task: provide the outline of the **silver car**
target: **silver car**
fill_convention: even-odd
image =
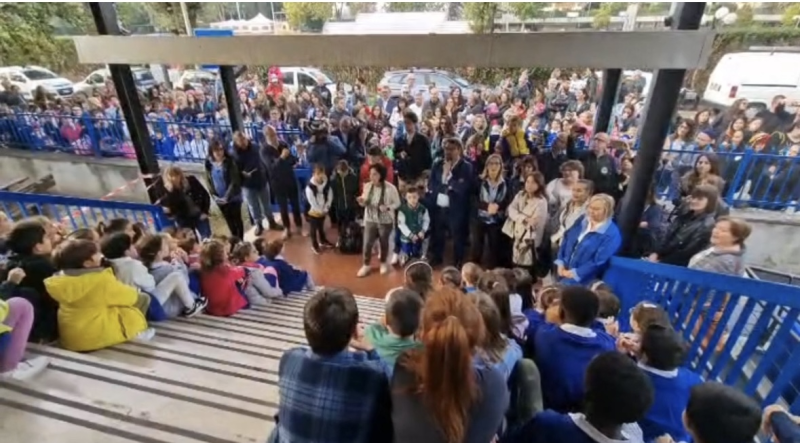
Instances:
[[[409,84],[409,77],[413,75],[413,88],[409,91],[412,96],[420,92],[427,93],[429,85],[435,85],[443,94],[448,94],[451,89],[456,87],[461,89],[464,96],[468,96],[472,90],[480,88],[479,86],[470,84],[467,80],[451,72],[442,70],[422,69],[416,69],[412,70],[403,70],[389,71],[385,72],[382,79],[379,84],[389,86],[392,96],[400,96],[403,91],[403,87]]]

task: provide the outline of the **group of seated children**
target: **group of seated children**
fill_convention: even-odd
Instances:
[[[218,316],[229,316],[250,305],[267,304],[271,299],[304,289],[314,289],[314,284],[307,272],[293,267],[281,255],[283,243],[279,240],[267,244],[262,238],[254,245],[224,238],[215,238],[199,244],[191,231],[168,229],[161,233],[153,233],[124,219],[114,219],[93,229],[80,229],[68,234],[48,219],[37,217],[16,222],[3,239],[9,252],[5,282],[0,288],[0,368],[4,374],[22,379],[30,377],[48,365],[47,359],[39,358],[20,363],[26,342],[58,343],[65,349],[82,352],[97,350],[134,339],[150,340],[156,332],[147,323],[181,316],[192,317],[204,312]]]
[[[433,272],[426,262],[411,262],[406,268],[404,285],[387,293],[384,316],[361,329],[359,323],[374,320],[362,318],[350,290],[331,288],[316,293],[304,307],[304,329],[310,347],[288,350],[281,358],[279,373],[280,403],[271,442],[298,441],[416,443],[420,442],[583,443],[662,442],[743,443],[752,441],[761,426],[761,412],[758,403],[734,388],[704,380],[683,366],[686,346],[661,307],[643,302],[631,311],[632,332],[618,332],[619,301],[605,284],[597,283],[593,288],[550,286],[533,294],[530,277],[522,272],[502,269],[484,271],[474,264],[443,270],[438,284],[433,284]]]

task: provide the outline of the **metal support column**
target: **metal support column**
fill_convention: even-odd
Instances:
[[[602,88],[602,96],[597,111],[597,115],[595,120],[594,133],[603,132],[608,132],[613,110],[617,100],[617,96],[622,73],[622,69],[607,69],[603,71]]]
[[[622,255],[632,255],[633,240],[638,230],[649,191],[653,185],[655,173],[660,163],[664,143],[678,98],[685,74],[686,69],[660,69],[655,75],[648,99],[648,107],[645,114],[645,119],[640,131],[640,146],[635,159],[633,172],[625,196],[623,197],[621,209],[618,219],[618,224],[623,237]],[[673,22],[673,29],[682,30],[694,30],[699,29],[706,3],[702,2],[697,3],[685,2],[679,5],[676,11],[676,18]]]
[[[159,164],[151,140],[145,119],[145,114],[140,102],[137,88],[129,65],[109,64],[108,66],[132,142],[141,174],[146,177],[144,181],[151,202],[156,202],[160,196],[160,188],[153,185],[159,173]],[[89,6],[99,35],[122,35],[117,17],[114,3],[89,2]]]
[[[236,83],[236,76],[232,66],[220,66],[219,68],[221,81],[224,93],[232,130],[234,132],[244,130],[243,119]]]

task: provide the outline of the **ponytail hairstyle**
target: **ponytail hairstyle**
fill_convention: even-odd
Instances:
[[[431,267],[427,262],[420,260],[411,262],[407,265],[404,272],[405,282],[404,286],[408,289],[415,291],[424,299],[433,291],[433,271]]]
[[[481,346],[484,353],[489,362],[493,364],[502,361],[503,357],[508,346],[508,342],[504,334],[505,332],[502,318],[495,302],[491,297],[482,292],[474,292],[468,296],[474,299],[483,320],[486,331],[485,339]]]
[[[200,255],[201,271],[212,271],[227,262],[228,249],[228,245],[218,240],[213,240],[213,239],[204,243]]]
[[[247,262],[247,259],[252,253],[257,251],[253,244],[249,242],[244,242],[237,244],[231,255],[235,264],[240,265]]]
[[[128,219],[122,218],[115,218],[104,222],[102,221],[97,224],[96,228],[97,234],[101,237],[118,232],[124,232],[130,227],[132,223]]]
[[[465,438],[469,412],[480,396],[473,365],[473,354],[485,341],[485,327],[480,313],[474,301],[455,289],[443,288],[428,295],[422,314],[418,337],[422,347],[403,354],[398,363],[414,375],[412,385],[408,386],[411,392],[419,395],[424,406],[448,443],[461,443]]]
[[[135,248],[141,262],[149,269],[155,261],[156,257],[162,249],[164,244],[167,240],[166,236],[159,234],[147,234],[140,239]]]
[[[440,280],[441,286],[446,287],[448,286],[459,290],[462,286],[462,278],[461,271],[457,268],[451,266],[447,267],[441,271]]]
[[[134,222],[132,227],[134,234],[132,240],[134,244],[138,242],[142,237],[148,233],[148,230],[145,224],[141,222]]]

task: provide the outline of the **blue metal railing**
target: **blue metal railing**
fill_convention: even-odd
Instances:
[[[116,218],[125,218],[135,222],[139,222],[151,229],[160,230],[167,226],[172,225],[160,207],[146,204],[98,200],[51,195],[20,193],[0,191],[0,208],[14,221],[33,216],[41,215],[57,221],[72,229],[87,228],[93,228],[101,221],[106,221]]]
[[[715,274],[644,261],[615,257],[603,279],[614,288],[622,303],[622,312],[626,312],[639,302],[646,301],[658,304],[666,309],[674,325],[690,345],[686,365],[708,380],[714,380],[742,388],[745,393],[758,399],[764,406],[781,401],[786,403],[794,413],[800,412],[800,391],[797,386],[800,379],[800,337],[797,333],[800,313],[800,288],[752,279]],[[629,330],[628,319],[623,316],[620,320],[622,330]]]

